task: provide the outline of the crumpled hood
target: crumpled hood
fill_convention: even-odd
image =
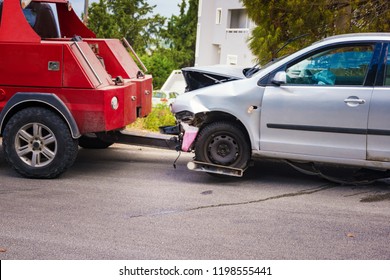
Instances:
[[[239,79],[245,78],[244,74],[243,73],[244,68],[243,67],[227,65],[210,65],[212,66],[195,67],[191,67],[183,68],[182,71],[187,72],[198,72],[208,74],[215,74],[217,75]]]
[[[213,85],[246,78],[245,77],[244,72],[244,68],[236,66],[224,65],[215,65],[211,66],[195,67],[190,67],[182,69],[183,75],[187,84],[186,91],[190,91],[201,88]]]

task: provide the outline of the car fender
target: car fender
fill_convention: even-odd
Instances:
[[[8,120],[14,113],[22,108],[39,105],[51,108],[51,109],[57,113],[64,119],[68,126],[71,132],[73,138],[79,138],[81,135],[76,122],[67,106],[65,104],[56,94],[24,92],[22,93],[17,93],[11,97],[3,109],[0,114],[0,130],[2,135],[5,126]]]
[[[237,120],[244,126],[249,136],[252,147],[257,149],[259,145],[259,132],[261,112],[261,105],[264,88],[257,86],[258,79],[251,78],[234,81],[200,89],[188,92],[178,96],[172,106],[172,110],[174,114],[182,112],[191,112],[195,118],[214,115],[225,115]]]

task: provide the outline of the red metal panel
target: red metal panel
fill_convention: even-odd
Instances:
[[[132,100],[131,96],[133,96],[135,91],[135,84],[128,84],[123,86],[111,86],[96,90],[96,89],[87,90],[73,89],[62,90],[59,96],[68,106],[75,118],[81,132],[82,133],[108,131],[122,128],[136,120],[136,102]],[[120,105],[116,111],[111,106],[111,101],[113,97],[117,97]]]
[[[109,74],[114,78],[120,76],[125,79],[130,78],[136,78],[138,73],[140,69],[134,61],[123,45],[120,40],[116,39],[88,39],[84,41],[86,41],[90,44],[98,44],[98,53],[104,60],[105,66]]]
[[[37,87],[32,87],[28,88],[24,87],[6,87],[1,86],[1,89],[6,93],[6,100],[0,102],[0,110],[2,110],[9,99],[15,94],[19,92],[55,94],[62,100],[69,109],[74,117],[80,131],[82,133],[101,131],[105,131],[104,110],[104,92],[97,94],[96,90],[74,89],[49,88]]]
[[[135,79],[130,81],[134,82],[137,86],[137,107],[142,109],[141,110],[139,118],[140,117],[144,117],[148,115],[151,112],[152,108],[152,92],[153,88],[152,83],[152,76],[150,75],[146,75],[145,78],[141,79]]]
[[[136,101],[131,98],[135,93],[136,88],[135,84],[128,84],[124,86],[112,86],[101,89],[72,89],[50,88],[37,87],[33,88],[17,87],[0,86],[0,92],[4,93],[6,99],[0,101],[0,111],[2,110],[9,99],[17,92],[35,92],[56,94],[65,104],[69,109],[76,122],[81,133],[97,132],[113,130],[122,128],[136,120]],[[119,101],[119,108],[115,110],[111,108],[111,100],[115,95]]]
[[[135,84],[133,83],[132,82],[125,93],[124,100],[124,124],[127,125],[133,123],[137,118],[137,109],[136,111],[137,103],[136,99],[137,93],[137,88]]]
[[[137,117],[136,114],[136,102],[135,98],[131,98],[134,96],[136,88],[134,84],[129,84],[124,86],[118,86],[112,87],[111,91],[105,95],[105,103],[106,129],[107,131],[116,129],[119,127],[124,127],[129,124],[135,121]],[[113,110],[111,106],[111,101],[113,97],[118,98],[119,106],[117,110]]]
[[[0,42],[40,42],[41,39],[35,32],[31,27],[25,18],[20,5],[20,0],[4,0],[3,3],[1,22],[0,29]]]
[[[93,84],[88,78],[82,66],[73,53],[69,46],[64,47],[63,71],[63,87],[80,88],[94,88]]]
[[[82,41],[83,42],[65,42],[66,46],[64,54],[64,87],[75,87],[80,88],[84,87],[89,88],[93,87],[96,88],[100,86],[105,86],[113,84],[110,76],[108,75],[103,66],[91,49],[88,44]]]
[[[91,30],[87,28],[77,15],[73,9],[69,10],[67,4],[62,4],[60,3],[56,5],[61,35],[62,37],[71,38],[76,35],[80,36],[84,38],[95,38],[96,36]]]
[[[5,43],[0,42],[0,84],[3,85],[26,86],[26,87],[31,86],[60,87],[62,84],[62,71],[61,67],[62,63],[62,46],[60,45],[23,44]],[[60,69],[56,70],[50,70],[48,64],[52,62],[60,64]]]

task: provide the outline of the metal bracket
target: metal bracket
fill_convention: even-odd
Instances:
[[[235,168],[231,167],[214,164],[203,162],[196,161],[192,161],[187,163],[187,168],[193,171],[205,172],[210,173],[223,175],[237,177],[242,177],[244,172],[246,169]]]
[[[59,71],[60,69],[60,62],[56,61],[49,61],[48,64],[48,70],[51,71]]]

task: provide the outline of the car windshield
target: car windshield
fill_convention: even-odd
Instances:
[[[267,68],[277,62],[288,56],[290,56],[288,55],[290,54],[286,55],[276,58],[270,59],[272,60],[268,62],[268,63],[261,67],[261,69],[263,69]]]
[[[267,63],[268,64],[262,65],[264,66],[259,65],[259,63],[250,68],[245,70],[244,75],[248,78],[252,77],[254,75],[260,71],[261,70],[263,70],[267,68],[275,63],[288,56],[289,55],[285,55],[277,58],[274,58]]]

